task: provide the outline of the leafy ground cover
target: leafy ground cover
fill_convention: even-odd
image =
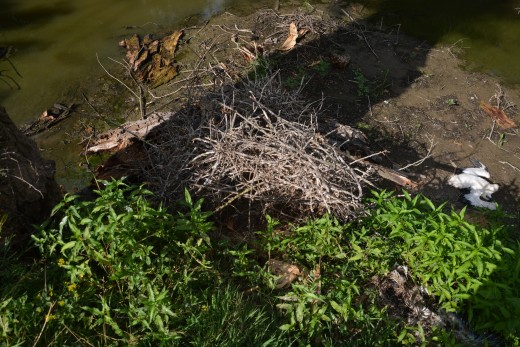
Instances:
[[[457,212],[435,205],[424,196],[396,195],[386,192],[374,193],[367,203],[367,216],[349,223],[343,223],[327,215],[300,225],[281,223],[267,216],[267,228],[257,233],[254,242],[240,243],[214,231],[210,212],[204,212],[202,200],[194,201],[188,192],[174,211],[150,204],[147,199],[151,193],[143,187],[132,187],[120,180],[105,183],[94,201],[82,201],[70,194],[54,209],[53,217],[34,234],[34,245],[41,255],[32,263],[23,260],[24,255],[9,249],[9,242],[2,245],[1,263],[0,344],[4,346],[123,345],[315,346],[456,345],[519,345],[520,307],[520,257],[518,243],[505,223],[494,223],[505,218],[502,212],[488,216],[490,223],[486,227],[468,223],[464,210]],[[294,275],[287,281],[287,274],[272,272],[273,261],[291,265]]]

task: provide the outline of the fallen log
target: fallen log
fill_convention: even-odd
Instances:
[[[125,123],[114,129],[112,129],[98,135],[96,140],[85,149],[85,154],[91,154],[105,152],[114,152],[125,148],[137,140],[143,141],[150,132],[153,129],[170,118],[173,114],[173,112],[158,112],[150,115],[145,119]]]

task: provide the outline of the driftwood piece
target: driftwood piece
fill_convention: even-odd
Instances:
[[[144,140],[151,130],[170,118],[174,114],[171,112],[158,112],[152,114],[145,119],[125,123],[115,129],[110,130],[100,134],[94,142],[86,148],[85,153],[90,154],[103,152],[120,150],[126,148],[136,140]]]
[[[412,180],[406,176],[401,173],[397,171],[376,163],[366,160],[368,157],[372,158],[376,158],[376,160],[380,160],[377,152],[371,155],[363,158],[358,158],[350,154],[349,151],[345,151],[339,150],[339,151],[346,159],[350,161],[350,165],[357,164],[362,166],[366,168],[371,168],[375,174],[384,179],[388,180],[397,184],[401,186],[410,188],[414,190],[418,188],[418,183]]]
[[[374,169],[376,174],[382,178],[393,182],[401,186],[415,189],[418,187],[417,183],[400,173],[394,170],[373,162],[381,162],[382,158],[378,154],[372,152],[367,143],[368,141],[366,135],[360,130],[344,124],[338,123],[336,120],[323,123],[319,130],[325,132],[327,137],[331,143],[342,151],[351,163],[358,163],[365,167],[370,167]],[[350,153],[361,153],[366,156],[365,159],[360,159]],[[366,160],[370,156],[371,161]]]
[[[149,84],[151,88],[155,88],[172,80],[179,73],[179,65],[175,64],[174,57],[180,40],[184,34],[184,30],[179,30],[159,40],[153,39],[149,34],[142,39],[135,33],[131,38],[120,41],[119,46],[127,50],[126,56],[129,64],[136,77],[139,81]]]
[[[376,163],[367,160],[368,157],[374,158],[378,158],[378,153],[373,154],[367,157],[361,158],[357,158],[353,156],[347,151],[341,151],[345,158],[349,160],[351,166],[355,163],[361,165],[366,168],[372,168],[377,175],[382,178],[388,180],[397,184],[401,186],[406,187],[413,189],[418,189],[418,183],[412,180],[406,176],[401,173],[397,171]]]
[[[25,135],[30,137],[42,132],[56,125],[70,116],[74,110],[76,105],[73,104],[69,106],[57,103],[50,108],[46,110],[40,115],[38,119],[30,124],[24,129],[22,130]]]
[[[418,188],[418,184],[407,177],[396,171],[392,169],[373,163],[368,164],[373,167],[378,175],[383,178],[391,181],[401,186],[416,189]]]

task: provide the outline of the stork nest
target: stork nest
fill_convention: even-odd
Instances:
[[[298,92],[287,92],[282,89],[276,75],[270,78],[255,82],[249,81],[227,93],[222,93],[222,100],[218,102],[220,113],[208,125],[204,136],[195,139],[198,154],[188,163],[191,174],[189,185],[197,194],[217,202],[216,211],[244,199],[260,205],[264,214],[275,210],[282,211],[301,217],[329,212],[341,219],[348,219],[360,209],[363,192],[361,182],[365,179],[366,173],[355,170],[347,163],[342,152],[318,132],[318,118],[321,104],[307,105],[299,97]]]

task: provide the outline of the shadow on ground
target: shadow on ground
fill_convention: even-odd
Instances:
[[[462,71],[456,57],[457,47],[433,47],[425,41],[404,36],[395,26],[375,25],[370,21],[363,20],[357,6],[337,4],[296,15],[280,15],[267,11],[243,18],[227,14],[212,20],[194,34],[187,33],[185,49],[195,52],[204,46],[207,52],[197,53],[205,66],[230,66],[234,64],[255,66],[259,74],[279,70],[284,88],[294,90],[303,85],[302,94],[309,103],[323,99],[324,106],[320,117],[357,127],[367,134],[372,152],[382,152],[379,164],[397,170],[417,183],[418,190],[437,202],[447,201],[459,207],[459,192],[445,183],[456,168],[471,166],[470,158],[478,159],[488,167],[494,181],[502,186],[494,197],[506,211],[517,213],[520,158],[520,140],[515,130],[498,129],[480,107],[480,101],[501,102],[512,119],[516,117],[515,103],[519,100],[517,91],[503,89],[493,77]],[[268,43],[280,45],[287,36],[290,21],[305,30],[295,47],[287,52],[268,49]],[[258,60],[248,63],[239,48],[257,46]],[[388,188],[401,188],[382,181],[377,185]],[[219,91],[215,89],[209,97],[218,98]],[[170,110],[172,105],[167,103],[163,110]],[[373,18],[380,14],[376,11]]]

